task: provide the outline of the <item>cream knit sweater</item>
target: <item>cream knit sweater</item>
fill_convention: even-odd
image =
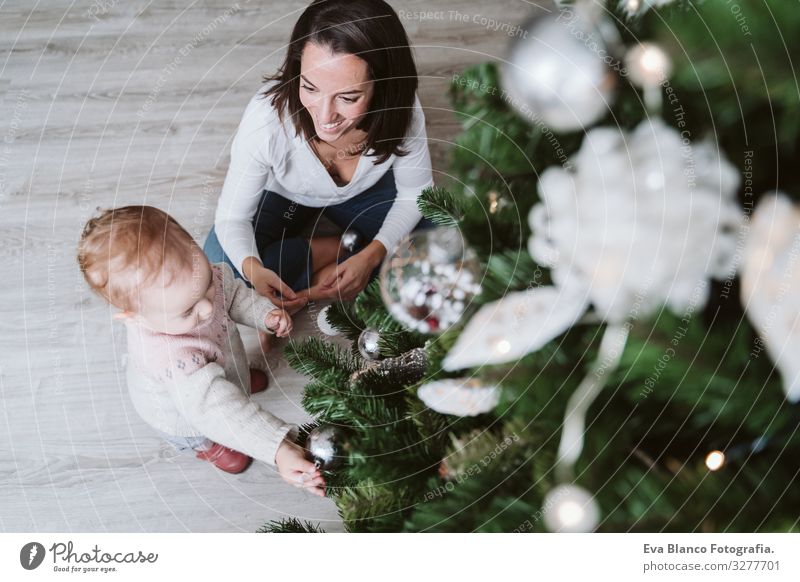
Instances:
[[[202,436],[274,466],[277,449],[285,437],[291,439],[296,435],[297,427],[286,423],[263,409],[249,399],[250,373],[243,344],[236,325],[238,323],[271,333],[265,326],[266,315],[276,307],[234,276],[228,264],[212,264],[215,288],[214,314],[186,334],[172,335],[154,332],[132,320],[126,320],[128,349],[127,381],[133,404],[142,418],[155,428],[175,436]]]

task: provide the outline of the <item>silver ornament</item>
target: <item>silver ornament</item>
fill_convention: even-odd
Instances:
[[[331,336],[337,336],[341,333],[329,323],[327,319],[327,314],[331,306],[327,306],[318,313],[317,319],[317,324],[320,331],[326,335]]]
[[[396,320],[408,328],[423,333],[441,333],[460,320],[469,306],[471,299],[481,291],[479,282],[481,274],[480,265],[474,252],[466,246],[460,232],[454,228],[441,227],[414,233],[400,243],[392,255],[384,261],[380,274],[382,298],[390,313]]]
[[[672,69],[672,62],[668,54],[661,47],[654,43],[643,42],[631,48],[627,53],[625,59],[629,77],[633,83],[644,90],[645,102],[649,110],[658,111],[662,104],[662,93],[661,86],[668,78]]]
[[[357,387],[363,382],[380,382],[385,389],[395,386],[401,388],[417,382],[425,376],[428,365],[427,350],[423,347],[410,350],[398,357],[388,358],[378,362],[373,362],[361,369],[351,374],[350,379],[351,386]]]
[[[546,126],[555,131],[571,131],[581,129],[601,119],[611,106],[618,77],[613,69],[623,70],[620,60],[610,55],[606,39],[616,45],[616,31],[607,16],[598,13],[585,4],[576,5],[541,9],[521,28],[529,33],[515,38],[501,72],[501,79],[504,90],[501,95],[505,101],[531,123]]]
[[[361,332],[358,341],[358,348],[361,355],[367,360],[373,361],[380,359],[380,345],[379,347],[380,333],[376,330],[368,328]]]
[[[572,484],[562,484],[551,490],[544,498],[542,510],[546,527],[552,532],[573,533],[587,533],[593,531],[598,526],[600,515],[599,508],[593,496],[583,488]]]
[[[355,251],[355,249],[359,247],[361,242],[361,236],[359,232],[353,229],[346,229],[341,236],[341,246],[346,250],[351,253]]]
[[[654,43],[642,42],[632,47],[626,54],[625,59],[631,81],[641,88],[661,85],[669,76],[672,69],[672,62],[668,54],[658,45]]]
[[[342,435],[338,429],[329,425],[324,425],[314,428],[309,434],[306,441],[306,451],[311,460],[315,463],[316,467],[322,470],[330,470],[340,465],[343,461],[342,440]]]
[[[671,3],[675,0],[621,0],[620,4],[628,18],[640,17],[651,8],[657,8]]]

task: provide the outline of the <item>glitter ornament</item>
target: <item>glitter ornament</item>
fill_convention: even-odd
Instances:
[[[326,335],[331,336],[337,336],[341,333],[329,323],[327,319],[327,315],[329,311],[331,306],[327,306],[318,313],[317,319],[317,324],[320,331]]]
[[[479,276],[480,266],[474,252],[466,246],[459,231],[453,228],[442,227],[415,233],[401,242],[394,253],[383,263],[380,275],[382,297],[391,315],[409,329],[423,333],[441,333],[461,319],[474,296],[480,292]]]
[[[601,55],[610,55],[606,44],[616,45],[618,38],[614,26],[603,11],[586,3],[569,6],[540,6],[532,18],[521,28],[528,33],[514,40],[502,70],[503,98],[529,122],[548,127],[555,131],[574,131],[590,125],[603,117],[612,105],[618,77]]]
[[[380,333],[376,330],[368,328],[361,332],[358,341],[358,349],[363,358],[372,361],[380,359],[380,348],[379,344],[380,338]]]
[[[503,298],[483,306],[469,321],[452,348],[443,361],[442,366],[447,372],[476,366],[497,364],[517,360],[529,353],[537,350],[575,324],[585,311],[587,300],[586,294],[571,294],[549,286],[545,286],[507,294]]]
[[[353,229],[346,229],[341,236],[341,246],[347,251],[351,253],[355,251],[360,245],[361,241],[361,236],[359,232]]]
[[[551,490],[544,498],[542,511],[544,516],[544,523],[548,530],[555,533],[585,533],[593,531],[598,526],[600,514],[599,509],[593,496],[583,488],[572,484],[562,484]]]
[[[306,442],[306,451],[309,458],[314,462],[316,467],[322,470],[330,470],[340,465],[343,460],[343,455],[341,446],[342,438],[340,431],[334,427],[329,425],[323,425],[313,429],[308,435]]]
[[[419,389],[418,396],[428,407],[439,413],[460,416],[474,416],[492,411],[499,401],[500,391],[498,387],[493,385],[485,385],[475,378],[462,378],[458,379],[445,379],[427,383]]]

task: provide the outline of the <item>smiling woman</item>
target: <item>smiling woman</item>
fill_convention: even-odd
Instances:
[[[386,254],[411,230],[424,224],[415,202],[422,191],[433,184],[423,111],[417,96],[418,77],[407,36],[395,11],[382,0],[329,0],[313,2],[297,20],[283,64],[249,102],[232,146],[231,161],[217,209],[215,224],[203,248],[212,262],[225,261],[259,293],[293,311],[301,308],[308,300],[328,298],[351,299],[367,285]],[[338,237],[307,237],[302,235],[323,213],[340,228],[358,232],[363,245],[351,251],[341,249]]]
[[[303,51],[301,62],[300,102],[312,121],[316,138],[309,140],[315,153],[339,187],[345,186],[351,180],[361,154],[366,146],[368,134],[357,126],[368,111],[373,95],[375,83],[369,79],[367,62],[353,55],[335,55],[328,47],[313,43],[307,43]]]

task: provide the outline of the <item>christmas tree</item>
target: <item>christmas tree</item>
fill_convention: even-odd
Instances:
[[[800,194],[800,176],[794,160],[800,132],[800,90],[791,58],[800,55],[800,12],[795,1],[681,2],[630,0],[621,3],[579,2],[534,14],[510,49],[507,62],[480,64],[452,78],[451,99],[463,129],[451,151],[451,183],[424,192],[419,208],[440,228],[415,235],[385,262],[381,275],[353,302],[330,305],[322,321],[349,340],[351,347],[311,337],[285,350],[293,367],[310,377],[302,404],[328,431],[320,458],[329,487],[349,531],[609,531],[795,531],[800,513],[799,356],[796,323],[800,310],[795,244],[800,240],[800,213],[790,200]],[[314,525],[294,521],[268,525],[266,531],[314,531]]]

